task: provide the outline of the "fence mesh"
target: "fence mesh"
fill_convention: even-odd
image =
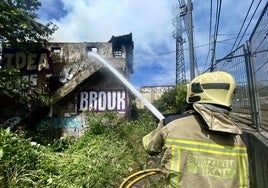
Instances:
[[[267,4],[253,32],[250,38],[251,49],[252,57],[252,62],[254,66],[254,71],[256,87],[256,92],[258,96],[260,119],[261,128],[262,128],[268,131],[268,13]]]
[[[249,91],[248,78],[246,68],[246,64],[244,50],[245,52],[244,46],[241,46],[227,56],[221,60],[218,60],[215,66],[215,70],[219,70],[228,72],[232,75],[233,75],[236,81],[236,90],[234,98],[232,103],[233,109],[231,115],[234,119],[241,123],[252,125],[252,117]]]
[[[260,128],[268,131],[268,8],[268,3],[267,3],[255,27],[247,44],[241,46],[236,49],[228,55],[222,59],[217,61],[215,65],[214,70],[219,70],[228,72],[233,75],[236,81],[237,87],[233,102],[233,108],[232,117],[238,121],[238,122],[251,125],[259,129]]]

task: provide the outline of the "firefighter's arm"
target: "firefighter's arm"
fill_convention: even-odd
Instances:
[[[142,142],[143,140],[143,146],[147,153],[151,155],[154,155],[160,153],[162,150],[163,144],[164,146],[164,141],[162,137],[161,132],[163,127],[163,123],[164,122],[160,121],[157,128],[145,136],[144,135]]]

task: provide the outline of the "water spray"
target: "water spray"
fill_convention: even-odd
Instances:
[[[119,78],[122,82],[136,97],[140,99],[147,108],[161,121],[162,120],[165,118],[148,100],[137,90],[133,86],[127,79],[123,76],[111,65],[103,58],[99,55],[93,52],[89,52],[88,55],[93,57],[97,59],[103,63],[115,76]]]

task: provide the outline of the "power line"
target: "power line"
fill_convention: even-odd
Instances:
[[[163,56],[177,52],[175,51],[168,51],[170,52],[165,52],[153,55],[150,55],[138,58],[133,60],[134,61],[142,60],[147,59],[149,59],[160,56]]]
[[[252,15],[250,20],[247,25],[247,26],[242,35],[240,38],[240,40],[237,45],[236,48],[238,48],[241,42],[244,37],[247,30],[252,20],[255,15],[260,4],[262,0],[260,0],[257,6],[254,11],[253,15]],[[234,43],[230,53],[228,54],[232,54],[233,53],[233,49],[235,45],[235,43]],[[252,4],[254,0],[253,0],[248,10],[248,11],[249,12],[251,8]],[[221,66],[223,67],[225,66],[227,62],[226,62]],[[237,36],[237,40],[239,38],[240,32],[239,33]],[[248,14],[247,12],[247,14],[244,20],[245,21],[248,15]],[[242,26],[240,30],[243,28],[244,21],[242,25]]]
[[[258,52],[258,50],[261,46],[263,42],[267,40],[268,34],[268,30],[267,32],[263,38],[259,43],[254,52],[253,53],[253,54]]]
[[[210,52],[211,48],[210,50],[211,46],[210,47],[211,43],[211,39],[212,27],[212,0],[210,2],[210,16],[209,21],[210,19],[210,23],[209,26],[210,24],[209,37],[209,44],[208,51],[204,67],[205,68],[207,65]],[[205,69],[203,69],[203,73],[204,71]]]
[[[216,46],[217,38],[218,31],[219,25],[220,16],[221,10],[221,6],[222,0],[217,0],[216,18],[214,30],[214,36],[213,47],[212,51],[211,66],[210,65],[211,71],[212,71],[215,59]]]
[[[243,28],[245,23],[250,11],[253,4],[254,0],[252,0],[252,1],[246,15],[244,19],[241,27],[240,28],[239,32],[233,45],[231,49],[231,53],[232,52],[237,41],[242,30],[242,28]]]
[[[242,37],[240,39],[239,43],[237,44],[237,48],[239,46],[248,28],[252,20],[255,15],[260,4],[262,0],[260,0],[251,18],[243,34],[242,33]]]
[[[165,52],[152,55],[145,56],[132,60],[135,61],[147,59],[150,59],[156,57],[163,56],[171,54],[176,53],[176,51],[167,51],[169,52]],[[218,43],[223,42],[230,40],[232,40],[236,38],[234,37],[230,38],[228,38],[223,40],[219,40]],[[194,47],[195,49],[197,48],[206,47],[204,46],[209,46],[209,44],[202,44]],[[189,50],[189,48],[184,48],[184,50]],[[224,35],[223,33],[222,35]]]

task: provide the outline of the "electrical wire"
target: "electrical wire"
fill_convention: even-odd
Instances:
[[[138,58],[133,60],[133,62],[139,61],[143,60],[150,59],[161,56],[163,56],[176,53],[176,51],[168,51],[170,52],[165,52],[153,55],[151,55],[140,57]],[[218,43],[224,42],[226,41],[235,39],[237,37],[233,37],[231,38],[227,38],[223,40],[218,40]],[[207,46],[209,46],[209,44],[202,44],[194,47],[195,49]],[[189,48],[184,48],[184,50],[189,50]],[[220,34],[223,35],[229,35],[227,34]]]
[[[255,10],[252,16],[251,17],[251,18],[245,30],[240,39],[239,43],[237,44],[237,48],[239,46],[247,30],[250,25],[252,20],[255,15],[262,0],[260,0],[256,8],[255,9]]]
[[[210,18],[209,19],[210,21],[209,26],[210,24],[209,37],[208,51],[204,67],[202,72],[204,72],[205,68],[207,65],[210,52],[211,48],[210,50],[211,46],[211,40],[212,26],[212,0],[210,2]]]
[[[261,46],[263,42],[267,40],[268,34],[268,30],[267,32],[263,38],[259,43],[254,52],[252,53],[255,54],[259,51],[258,50]]]
[[[222,0],[217,0],[216,16],[216,18],[214,30],[214,37],[212,53],[211,64],[210,69],[212,72],[213,68],[215,59],[216,47],[217,37],[219,25],[221,10],[221,8]]]
[[[247,18],[251,9],[254,2],[254,0],[252,0],[252,1],[246,15],[244,19],[241,27],[240,28],[239,32],[233,45],[230,51],[232,52],[237,41],[242,30],[242,28],[243,28]]]
[[[252,20],[255,15],[262,0],[260,0],[253,13],[250,19],[250,20],[247,25],[241,37],[240,36],[240,40],[236,46],[236,49],[240,47],[239,46],[241,42],[244,37],[247,30],[250,25]],[[245,22],[246,20],[246,19],[250,10],[251,10],[252,4],[254,0],[253,0],[248,10],[248,12],[244,20]],[[236,42],[235,42],[232,48],[230,53],[228,54],[232,54],[234,53],[233,49],[234,51],[234,47]],[[223,63],[222,67],[224,67],[225,66],[227,62]],[[242,30],[244,23],[243,23],[240,29],[241,30]],[[239,38],[240,32],[239,33],[237,36],[237,40]]]
[[[169,52],[165,52],[153,55],[150,55],[138,58],[133,60],[134,62],[137,61],[148,59],[155,58],[153,57],[163,56],[171,54],[176,53],[176,51],[171,51]]]

